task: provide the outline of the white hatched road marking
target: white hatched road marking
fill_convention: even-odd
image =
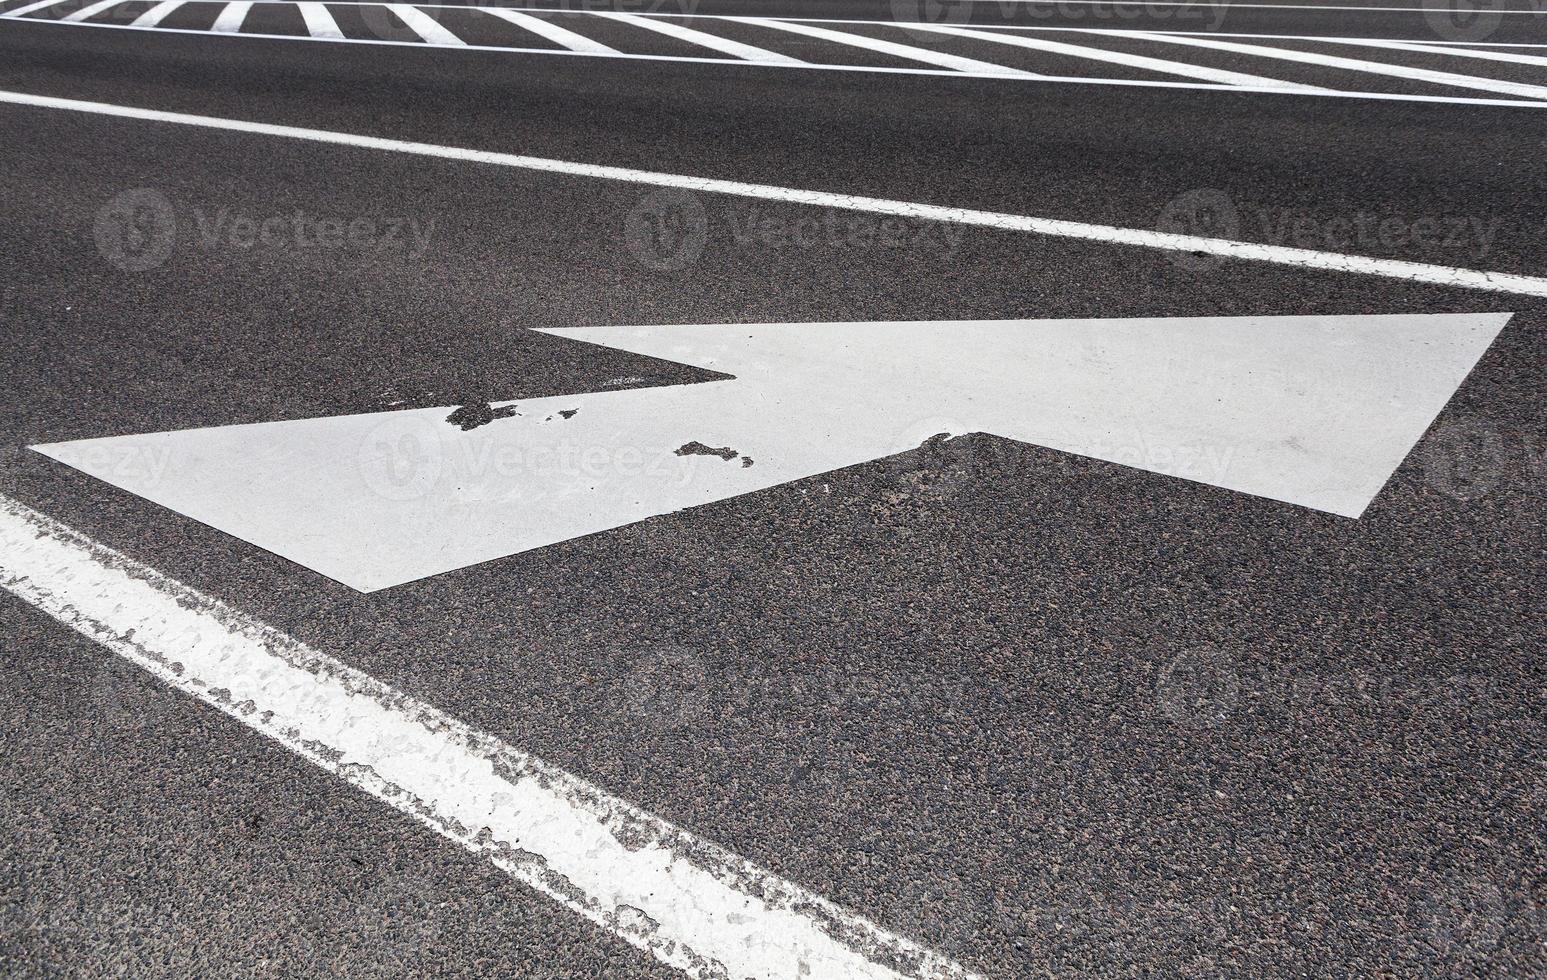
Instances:
[[[656,32],[731,55],[736,58],[751,62],[785,64],[805,64],[798,59],[737,41],[689,28],[666,21],[640,17],[626,13],[594,11],[587,15],[613,20]]]
[[[1547,297],[1547,278],[1319,251],[1306,249],[918,203],[568,161],[291,126],[148,109],[0,90],[0,103],[175,124],[379,150],[690,191],[895,216],[1036,234],[1045,236],[1208,255],[1470,289]]]
[[[617,54],[616,49],[606,45],[547,20],[513,9],[497,7],[479,7],[480,12],[502,19],[573,51],[594,54]]]
[[[795,22],[753,17],[732,17],[726,19],[785,31],[865,49],[958,71],[1002,75],[1010,77],[1037,78],[1035,74],[978,60],[912,46]]]
[[[514,878],[660,960],[701,980],[717,977],[831,980],[970,980],[962,967],[572,775],[445,714],[4,496],[0,496],[0,584],[6,591],[109,650],[491,862]]]
[[[1146,32],[1134,32],[1135,37],[1164,43],[1189,46],[1402,78],[1536,99],[1547,99],[1547,87],[1393,64],[1373,62],[1317,53],[1189,36],[1150,34]]]
[[[1276,86],[1291,89],[1312,89],[1316,86],[1277,80],[1265,77],[1149,57],[1002,32],[988,32],[941,25],[919,25],[910,29],[929,31],[1087,59],[1236,86]]]
[[[235,33],[239,32],[253,5],[252,0],[235,0],[226,5],[217,18],[210,30],[219,33]]]
[[[186,0],[161,0],[156,5],[148,9],[129,25],[138,28],[151,28],[159,24],[163,19],[183,5]]]
[[[0,16],[7,18],[17,18],[64,2],[64,0],[37,0],[37,1],[7,12]]]
[[[392,3],[386,5],[387,9],[394,13],[413,31],[427,43],[435,45],[456,46],[464,46],[465,42],[423,11],[412,5]]]
[[[1360,99],[1374,101],[1420,102],[1440,104],[1506,106],[1520,108],[1543,108],[1547,103],[1547,97],[1540,94],[1542,87],[1509,82],[1496,82],[1483,78],[1344,59],[1349,64],[1363,66],[1370,71],[1414,77],[1427,83],[1448,86],[1467,81],[1469,86],[1492,91],[1501,88],[1524,88],[1532,94],[1526,99],[1469,97],[1450,94],[1405,93],[1366,91],[1311,86],[1263,77],[1264,84],[1251,84],[1246,80],[1255,77],[1244,73],[1220,71],[1218,77],[1233,79],[1228,82],[1166,80],[1088,76],[1044,76],[987,63],[988,71],[968,71],[959,66],[951,68],[904,67],[809,63],[702,32],[682,39],[707,45],[706,39],[714,39],[718,48],[729,51],[734,45],[744,54],[762,52],[756,59],[738,57],[734,62],[721,58],[629,53],[615,50],[589,50],[517,47],[508,45],[467,45],[427,15],[417,25],[436,36],[440,48],[527,54],[575,56],[706,64],[754,64],[762,66],[814,70],[961,77],[965,76],[1055,83],[1150,88]],[[169,8],[164,0],[130,25],[92,20],[71,22],[47,19],[34,19],[30,22],[113,29],[152,29],[172,33],[213,35],[207,30],[155,26],[166,14],[183,2],[226,2],[222,0],[178,0]],[[212,36],[239,36],[246,40],[319,40],[331,43],[367,44],[420,47],[424,41],[260,33],[221,31]],[[1120,36],[1141,40],[1165,40],[1175,38],[1178,45],[1194,40],[1191,35],[1180,33],[1082,28],[1052,28],[1030,27],[1015,30],[1052,31],[1082,35]],[[421,13],[427,9],[446,9],[446,5],[429,4],[409,5],[357,0],[340,0],[340,5],[399,8]],[[690,29],[673,25],[652,25],[649,19],[677,15],[622,14],[640,26],[679,36]],[[1312,36],[1260,35],[1353,44],[1369,41],[1398,51],[1403,43],[1376,39],[1325,38]],[[1117,61],[1113,52],[1075,47],[1082,53],[1068,52],[1073,56],[1095,61]],[[756,18],[707,17],[703,15],[681,15],[710,20],[752,20],[772,27],[787,23],[776,19]],[[1206,67],[1175,63],[1177,68],[1164,70],[1202,74],[1217,71]],[[2,16],[13,17],[30,9],[41,9],[64,0],[42,0],[42,4],[22,8]],[[946,33],[943,25],[900,25]],[[248,5],[255,3],[291,4],[297,0],[247,0]],[[608,48],[600,42],[574,41],[577,46]],[[1248,53],[1261,54],[1278,50],[1253,45]],[[973,26],[972,31],[999,32],[1003,27]],[[1159,64],[1148,66],[1158,71],[1162,70],[1158,65],[1174,64],[1160,59],[1145,59]],[[1298,57],[1299,52],[1280,52],[1295,60],[1316,60]],[[877,23],[873,21],[819,21],[823,23]],[[1137,67],[1142,56],[1132,55],[1133,65]],[[610,12],[594,12],[588,16],[600,16]],[[1221,35],[1251,37],[1259,35]]]
[[[301,2],[297,5],[310,35],[314,38],[333,39],[344,38],[343,33],[324,4],[319,2]]]
[[[76,22],[83,21],[123,2],[123,0],[98,0],[98,2],[92,3],[66,16],[63,20],[67,22]]]

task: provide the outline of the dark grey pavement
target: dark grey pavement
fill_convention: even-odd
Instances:
[[[1542,767],[1547,303],[1522,297],[917,222],[883,234],[867,217],[704,195],[705,247],[669,272],[651,269],[629,222],[659,202],[640,186],[1,105],[0,491],[992,977],[1527,977],[1547,974],[1547,774]],[[630,323],[1501,311],[1518,315],[1360,522],[980,435],[365,596],[26,451],[24,445],[91,436],[504,399],[701,379],[695,370],[529,332],[532,327]],[[151,34],[0,22],[0,89],[1145,229],[1224,198],[1242,239],[1271,242],[1287,222],[1327,250],[1547,276],[1541,154],[1547,117],[1534,110],[564,58]],[[30,975],[665,976],[668,972],[431,835],[200,706],[184,702],[9,596],[0,605],[5,829],[3,972]],[[165,195],[179,230],[164,264],[129,273],[96,245],[97,216],[120,194],[141,187]],[[343,246],[233,242],[225,216],[368,222],[380,234]],[[1323,15],[1229,10],[1233,22],[1316,33]],[[1316,242],[1363,214],[1406,230],[1331,247]],[[886,5],[803,3],[784,10],[884,13]],[[1421,221],[1473,229],[1452,241],[1412,232]]]

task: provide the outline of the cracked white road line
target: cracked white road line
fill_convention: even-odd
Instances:
[[[54,521],[8,497],[0,496],[0,587],[184,692],[192,695],[497,865],[507,873],[658,959],[697,978],[841,979],[972,978],[963,968],[529,754],[528,755]]]
[[[1258,243],[927,204],[568,161],[308,128],[164,111],[0,90],[0,104],[52,109],[277,137],[667,188],[973,226],[1118,245],[1187,252],[1321,270],[1375,276],[1461,288],[1547,297],[1547,278],[1336,253]]]

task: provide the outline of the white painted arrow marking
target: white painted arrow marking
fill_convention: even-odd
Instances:
[[[467,431],[447,422],[450,407],[100,438],[32,447],[46,455],[357,588],[371,591],[906,451],[937,432],[984,432],[1351,517],[1361,515],[1509,318],[1509,314],[705,325],[556,329],[543,332],[732,374],[735,380],[537,399],[515,405],[502,417]],[[682,452],[694,443],[734,458]]]

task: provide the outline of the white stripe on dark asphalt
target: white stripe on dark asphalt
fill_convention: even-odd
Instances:
[[[148,9],[132,22],[130,26],[138,28],[151,28],[156,26],[170,14],[184,4],[185,0],[161,0],[156,5]]]
[[[124,1],[122,0],[97,0],[97,2],[89,4],[61,19],[67,22],[77,22],[86,20]]]
[[[646,18],[627,13],[591,11],[589,16],[609,19],[666,35],[747,61],[761,63],[780,63],[790,65],[805,64],[798,59],[727,38],[685,27],[665,20]]]
[[[668,188],[910,218],[1029,233],[1052,237],[1184,252],[1471,289],[1547,297],[1547,278],[1478,270],[1130,228],[699,177],[432,144],[324,130],[180,113],[0,90],[0,103],[85,113],[278,137]]]
[[[252,0],[234,0],[225,6],[213,24],[211,30],[218,33],[235,33],[239,32],[253,5]]]
[[[954,963],[527,753],[522,752],[38,513],[0,495],[0,587],[138,666],[495,864],[514,878],[660,960],[702,980],[718,977],[829,980],[967,980],[973,976]]]
[[[65,0],[37,0],[37,1],[4,13],[0,15],[6,18],[17,18],[45,8],[51,7],[63,2]]]
[[[573,51],[594,54],[617,54],[616,49],[563,27],[551,21],[512,9],[496,7],[479,7],[481,12],[504,20]]]
[[[397,3],[386,4],[388,10],[397,16],[416,34],[427,43],[436,45],[463,46],[465,42],[447,29],[424,11],[412,5]]]
[[[299,2],[297,6],[302,16],[310,36],[314,38],[331,39],[343,39],[344,35],[331,14],[322,2]]]
[[[874,51],[903,59],[917,61],[956,71],[998,74],[1010,77],[1039,78],[1036,74],[957,55],[796,22],[753,17],[734,17],[725,19],[807,36],[840,44]]]

